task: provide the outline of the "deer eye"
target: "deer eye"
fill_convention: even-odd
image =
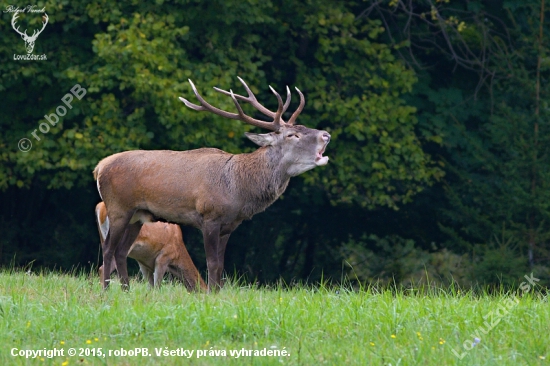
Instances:
[[[287,138],[293,138],[293,137],[295,138],[299,138],[298,134],[293,134],[295,133],[287,135]]]

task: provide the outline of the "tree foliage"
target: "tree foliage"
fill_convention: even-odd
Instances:
[[[12,55],[25,53],[23,42],[11,28],[11,12],[1,12],[0,67],[0,96],[3,106],[0,116],[0,228],[5,234],[0,241],[0,263],[36,261],[42,265],[67,267],[96,260],[97,238],[92,213],[98,198],[91,172],[100,159],[110,154],[131,149],[166,149],[183,150],[209,146],[235,153],[251,151],[254,147],[241,136],[256,127],[187,109],[177,98],[195,99],[187,80],[192,79],[201,94],[212,104],[234,112],[232,100],[211,87],[243,93],[236,76],[242,77],[267,108],[277,107],[268,85],[282,93],[287,84],[304,92],[307,104],[297,123],[328,130],[333,138],[326,151],[331,162],[293,179],[283,198],[235,232],[229,243],[226,266],[262,281],[342,275],[342,260],[364,255],[385,264],[362,271],[367,279],[376,275],[376,268],[391,269],[406,281],[407,271],[419,272],[415,257],[433,264],[435,274],[454,267],[465,252],[479,266],[478,277],[490,280],[514,254],[533,268],[548,259],[549,207],[548,55],[548,14],[543,0],[481,1],[379,0],[340,2],[325,0],[287,1],[133,1],[110,3],[103,0],[37,2],[48,13],[49,23],[36,42],[35,54],[47,54],[47,61],[15,61]],[[72,106],[54,127],[43,116],[54,114],[76,83],[87,90],[82,99],[73,98]],[[196,232],[184,232],[199,268],[204,258]],[[42,24],[40,16],[23,13],[18,22],[31,32]],[[495,234],[516,244],[513,248],[493,249]],[[20,152],[17,142],[26,137],[34,144],[29,152]],[[414,253],[401,259],[388,254],[396,244],[404,249],[395,253]],[[245,104],[244,110],[258,118],[263,118]],[[296,92],[288,114],[298,106]],[[344,249],[353,242],[353,253]]]
[[[2,262],[7,263],[16,256],[18,263],[38,259],[38,264],[69,266],[76,261],[92,260],[97,241],[92,213],[97,198],[91,172],[100,159],[110,154],[132,148],[185,150],[211,145],[234,153],[250,151],[252,147],[241,135],[254,127],[187,109],[177,97],[194,98],[187,79],[192,79],[204,97],[213,104],[229,111],[235,108],[230,98],[214,91],[213,86],[240,91],[237,75],[244,78],[268,109],[277,105],[267,85],[283,92],[285,85],[298,86],[306,96],[306,107],[298,122],[308,126],[328,129],[333,137],[326,154],[332,158],[329,165],[298,177],[283,200],[270,209],[270,222],[261,216],[235,233],[228,249],[228,268],[248,266],[250,274],[261,279],[306,276],[328,264],[338,266],[338,258],[330,255],[342,234],[345,238],[350,232],[313,229],[320,225],[329,229],[331,207],[397,207],[443,175],[423,150],[416,132],[415,108],[405,102],[404,95],[410,93],[417,79],[413,71],[394,55],[396,48],[379,40],[384,31],[379,21],[356,18],[358,4],[313,0],[304,2],[248,1],[121,2],[91,1],[40,3],[49,15],[49,23],[36,45],[36,53],[48,55],[48,61],[14,61],[9,55],[22,51],[10,29],[11,13],[3,13],[1,26],[7,36],[0,39],[0,53],[8,62],[1,63],[0,95],[5,104],[0,122],[2,152],[0,170],[0,187],[3,191],[2,228],[10,233],[3,242]],[[87,90],[81,101],[74,98],[72,108],[44,133],[38,127],[53,113],[76,83]],[[62,245],[84,248],[68,258],[41,255]],[[40,24],[40,18],[21,13],[21,24],[31,29]],[[24,153],[17,149],[17,142],[24,137],[32,140],[32,150]],[[251,239],[254,232],[272,234],[268,239]],[[201,260],[201,249],[195,245],[189,250]],[[194,232],[185,233],[192,243],[200,240]],[[278,229],[269,223],[274,219],[280,222]],[[59,201],[59,196],[72,197],[70,201]],[[275,259],[277,265],[270,267],[264,264]],[[296,97],[290,109],[297,108]],[[34,130],[40,140],[31,137]],[[38,231],[23,229],[34,226]],[[256,113],[246,106],[248,113]]]
[[[123,150],[138,148],[188,149],[204,146],[216,146],[232,152],[244,151],[242,133],[250,128],[237,121],[230,121],[189,110],[176,97],[191,94],[187,79],[192,79],[209,101],[226,109],[235,109],[230,99],[214,91],[211,87],[236,88],[236,76],[240,74],[269,105],[276,103],[266,92],[268,83],[282,90],[285,84],[297,85],[305,92],[308,103],[300,122],[309,126],[327,128],[334,136],[330,147],[331,165],[326,171],[317,171],[304,177],[308,183],[322,185],[336,202],[356,202],[371,207],[382,205],[394,207],[401,201],[406,201],[441,174],[423,151],[414,130],[414,109],[402,100],[403,93],[410,92],[415,81],[414,73],[392,54],[392,47],[379,42],[377,38],[383,30],[378,21],[356,20],[351,8],[322,1],[310,1],[293,8],[278,3],[225,1],[202,3],[185,1],[156,7],[138,1],[108,5],[95,2],[83,2],[77,7],[51,6],[50,22],[55,30],[58,44],[68,44],[58,51],[54,44],[43,44],[42,51],[55,54],[55,62],[29,64],[30,71],[13,64],[6,65],[19,80],[4,86],[5,98],[13,108],[9,110],[4,145],[12,147],[4,158],[6,164],[0,174],[0,186],[28,187],[36,176],[51,188],[72,187],[74,183],[90,184],[90,171],[101,157]],[[86,96],[27,153],[23,154],[14,147],[18,136],[28,136],[40,120],[42,111],[52,113],[62,97],[76,82],[88,90]],[[11,90],[21,89],[21,81],[34,89],[34,95],[24,98]],[[74,39],[70,34],[77,28],[85,39]],[[46,89],[50,98],[41,97]]]
[[[457,1],[419,2],[413,9],[408,2],[395,1],[390,5],[379,5],[381,17],[391,29],[392,44],[405,38],[411,46],[411,54],[402,57],[426,76],[416,90],[415,104],[421,106],[420,125],[443,137],[443,149],[438,151],[446,161],[448,174],[445,179],[448,203],[439,209],[443,214],[441,228],[452,240],[452,245],[458,245],[465,249],[480,243],[488,244],[493,236],[504,230],[519,243],[519,251],[532,265],[545,262],[548,257],[548,241],[550,233],[548,214],[550,161],[548,151],[550,133],[548,121],[549,71],[548,50],[549,29],[544,1],[471,1],[466,3]],[[408,22],[404,33],[399,33],[397,26]]]

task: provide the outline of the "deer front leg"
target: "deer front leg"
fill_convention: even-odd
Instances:
[[[219,251],[220,243],[220,225],[216,223],[206,223],[203,227],[203,236],[206,255],[208,275],[208,291],[210,292],[219,290],[221,286],[221,279],[223,268],[223,253],[220,259]]]
[[[220,278],[220,287],[223,287],[223,283],[221,282],[221,278],[224,266],[224,262],[225,252],[227,244],[230,234],[228,234],[220,236],[218,248],[217,252],[218,262],[221,263]]]
[[[153,272],[140,262],[138,262],[140,269],[140,270],[145,281],[149,281],[148,282],[151,288],[154,287],[154,281]]]
[[[157,257],[155,261],[154,278],[154,285],[157,289],[161,286],[163,279],[164,276],[168,268],[169,262],[168,258],[165,258],[162,254]]]

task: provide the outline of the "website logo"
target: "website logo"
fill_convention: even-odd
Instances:
[[[27,54],[25,55],[20,55],[14,54],[14,60],[47,60],[46,54],[40,55],[36,55],[32,54],[35,46],[35,43],[38,37],[44,30],[48,22],[49,18],[45,11],[45,7],[40,9],[35,6],[37,5],[31,5],[21,8],[15,6],[9,5],[4,12],[14,13],[13,14],[11,22],[12,28],[20,35],[23,40]],[[42,25],[41,29],[34,29],[32,35],[27,34],[27,28],[23,31],[20,30],[21,26],[17,24],[21,13],[31,13],[29,14],[43,13],[42,18]]]

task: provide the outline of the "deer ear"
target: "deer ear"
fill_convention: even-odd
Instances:
[[[245,136],[256,144],[260,146],[267,146],[271,145],[274,141],[274,137],[272,133],[261,134],[251,133],[245,132]]]

